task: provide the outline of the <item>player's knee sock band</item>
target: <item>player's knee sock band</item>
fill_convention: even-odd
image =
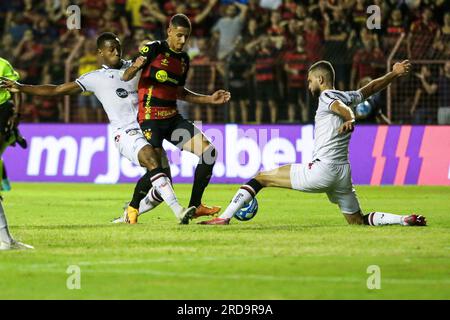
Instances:
[[[254,198],[256,195],[263,187],[256,179],[252,179],[245,184],[241,186],[242,189],[246,189]]]
[[[202,155],[196,168],[194,180],[191,197],[189,206],[194,206],[198,207],[201,203],[201,200],[205,189],[209,183],[212,175],[213,169],[217,156],[215,148],[211,145]]]

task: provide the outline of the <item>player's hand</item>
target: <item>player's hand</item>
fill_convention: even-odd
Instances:
[[[0,77],[0,89],[5,89],[13,93],[15,93],[20,92],[19,87],[21,86],[15,81],[13,81],[5,77]]]
[[[18,126],[19,122],[19,117],[17,113],[14,113],[8,120],[7,122],[7,126],[10,131],[16,127]]]
[[[401,76],[403,76],[409,73],[411,68],[411,64],[408,59],[403,61],[398,63],[395,63],[393,67],[393,71],[396,75]]]
[[[345,134],[351,132],[353,132],[354,128],[354,125],[355,121],[353,120],[349,120],[351,121],[347,121],[338,129],[338,133],[341,134]]]
[[[139,56],[135,61],[132,66],[133,67],[137,69],[139,69],[146,63],[147,59],[147,58],[143,56]]]
[[[213,104],[223,104],[229,101],[231,97],[231,93],[227,91],[223,90],[219,90],[215,92],[210,96],[211,100],[210,103]]]

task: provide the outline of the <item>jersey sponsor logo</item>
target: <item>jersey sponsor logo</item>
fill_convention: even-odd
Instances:
[[[168,80],[168,75],[166,71],[164,70],[159,70],[156,74],[156,79],[160,82],[164,82]]]
[[[122,88],[118,88],[116,91],[117,96],[121,98],[127,98],[128,96],[128,91]]]

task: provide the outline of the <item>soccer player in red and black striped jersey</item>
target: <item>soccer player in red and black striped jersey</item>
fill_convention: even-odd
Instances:
[[[223,104],[230,100],[230,92],[219,90],[210,95],[203,95],[192,92],[184,87],[189,66],[189,56],[183,50],[191,32],[191,24],[189,18],[182,14],[176,14],[171,18],[167,32],[168,36],[167,40],[150,42],[143,46],[140,51],[140,55],[131,67],[126,70],[122,79],[128,81],[135,77],[139,70],[142,70],[138,86],[139,104],[138,118],[142,131],[149,142],[161,155],[163,154],[162,143],[165,139],[181,149],[196,154],[200,159],[196,169],[190,202],[190,206],[198,207],[195,217],[205,215],[211,215],[219,212],[220,207],[209,207],[202,204],[201,200],[205,189],[209,183],[217,156],[216,149],[209,140],[192,122],[185,119],[178,113],[176,99],[182,100],[195,104]],[[130,205],[138,208],[145,192],[136,192]]]

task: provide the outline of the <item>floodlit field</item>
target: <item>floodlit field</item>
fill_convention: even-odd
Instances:
[[[375,210],[397,213],[414,211],[426,215],[429,227],[376,227],[348,226],[336,207],[328,202],[326,195],[313,195],[279,189],[265,189],[258,195],[259,212],[251,222],[234,221],[228,226],[178,225],[172,213],[165,204],[141,217],[139,225],[113,225],[108,222],[120,213],[122,204],[132,193],[133,185],[40,184],[24,184],[14,183],[12,192],[5,193],[5,207],[13,235],[20,240],[35,246],[35,251],[0,252],[0,299],[302,299],[450,299],[450,187],[357,187],[359,198],[366,212]],[[205,202],[225,207],[235,192],[237,185],[211,185],[206,191]],[[68,290],[67,285],[69,265],[79,267],[81,272],[81,289]],[[381,289],[368,290],[367,281],[372,274],[367,273],[368,267],[373,265],[380,267]],[[176,185],[175,189],[182,203],[187,204],[191,185]]]

